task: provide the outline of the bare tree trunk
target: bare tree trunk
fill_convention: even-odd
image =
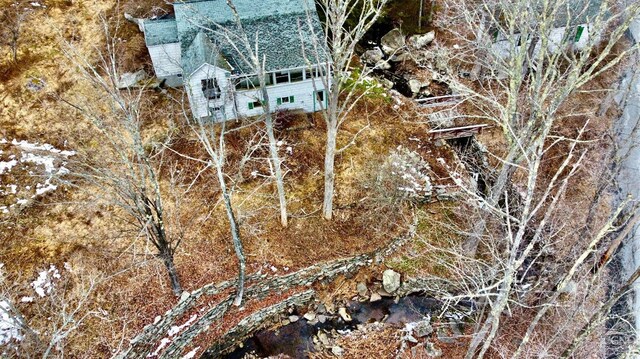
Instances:
[[[242,244],[238,225],[234,214],[230,196],[226,186],[224,175],[221,164],[217,161],[216,164],[216,170],[221,189],[226,211],[230,226],[234,248],[238,262],[238,269],[239,271],[238,276],[237,293],[234,302],[235,307],[241,305],[244,293],[244,285],[246,273],[246,258],[245,258]]]
[[[172,290],[176,296],[181,296],[182,290],[176,268],[175,269],[173,253],[166,253],[160,254],[170,279]]]
[[[287,205],[284,187],[283,175],[281,165],[281,160],[278,153],[277,144],[274,132],[272,114],[267,111],[265,121],[269,143],[270,155],[275,177],[278,194],[280,209],[280,222],[283,227],[288,227],[288,220]],[[266,90],[262,91],[266,93]]]
[[[421,31],[422,29],[422,24],[423,10],[424,0],[418,0],[420,1],[419,8],[418,26],[418,30]]]
[[[324,188],[323,211],[323,217],[328,220],[332,219],[333,202],[335,179],[334,164],[335,166],[336,140],[337,134],[336,121],[327,121],[327,138],[325,152],[325,161],[324,166],[325,170],[324,177]]]
[[[578,348],[579,345],[600,325],[612,308],[632,287],[635,282],[640,276],[640,267],[638,267],[625,283],[599,310],[594,313],[588,321],[581,329],[570,345],[562,354],[559,358],[570,358]]]

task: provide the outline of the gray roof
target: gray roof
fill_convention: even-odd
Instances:
[[[151,46],[178,42],[178,33],[176,19],[161,19],[159,20],[144,20],[145,40],[147,46]]]
[[[238,44],[239,51],[228,43],[222,33],[230,31],[237,34],[238,30],[237,22],[226,0],[185,0],[174,2],[175,20],[145,20],[145,38],[148,46],[177,42],[181,42],[183,67],[186,74],[190,74],[205,62],[241,73],[255,73],[254,69],[244,59],[247,50]],[[307,16],[311,14],[311,21],[315,33],[321,36],[322,30],[313,0],[234,0],[233,3],[238,13],[243,28],[252,44],[253,52],[256,36],[258,40],[258,57],[266,56],[266,71],[306,66],[306,62],[302,51],[303,42],[300,33],[304,39],[305,53],[312,63],[324,62],[324,60],[314,60],[314,52],[310,41],[312,35],[307,22]]]
[[[303,43],[306,49],[305,54],[313,64],[321,61],[315,61],[315,53],[310,42],[312,36],[306,24],[306,14],[299,14],[284,17],[278,16],[271,16],[243,21],[242,25],[251,45],[251,51],[255,51],[256,36],[258,40],[258,49],[257,53],[259,58],[266,57],[266,71],[306,66],[306,62],[302,52]],[[254,73],[255,71],[249,63],[248,50],[241,43],[233,46],[219,34],[229,31],[235,33],[239,32],[235,23],[217,24],[203,24],[202,28],[211,30],[200,30],[196,33],[192,32],[182,35],[181,40],[183,46],[190,47],[191,42],[195,41],[196,35],[206,32],[209,38],[218,44],[221,54],[231,66],[239,73]],[[314,24],[316,34],[321,33],[319,21]],[[299,20],[301,23],[301,30],[305,41],[302,41],[298,28]],[[185,64],[185,67],[197,67],[201,64]]]
[[[187,74],[191,74],[203,64],[206,63],[231,71],[232,69],[226,61],[221,55],[219,50],[203,32],[199,32],[194,39],[189,47],[183,53],[183,71]]]
[[[220,24],[234,21],[235,20],[232,12],[228,5],[226,0],[184,0],[174,2],[174,8],[178,26],[180,33],[186,32],[192,30],[200,24],[207,23],[216,23]],[[311,10],[315,16],[315,6],[313,0],[233,0],[233,4],[242,20],[257,19],[272,15],[283,16],[283,15],[304,13],[307,10]]]

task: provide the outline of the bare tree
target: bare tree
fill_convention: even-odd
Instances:
[[[93,97],[88,97],[78,94],[76,99],[60,99],[75,109],[99,131],[102,148],[108,152],[107,158],[99,162],[88,160],[81,164],[82,171],[77,174],[82,178],[105,190],[105,198],[111,203],[122,209],[129,219],[129,223],[152,244],[165,267],[171,283],[171,287],[175,295],[179,296],[182,291],[178,274],[174,262],[175,251],[183,238],[179,235],[172,235],[167,227],[167,221],[158,163],[156,159],[161,153],[161,146],[152,146],[144,139],[142,131],[144,106],[143,97],[146,88],[119,90],[119,74],[116,54],[119,41],[110,35],[108,26],[105,22],[104,26],[107,42],[107,49],[105,53],[99,52],[97,64],[93,64],[75,52],[72,44],[68,44],[66,50],[69,58],[76,66],[79,74],[93,92]]]
[[[19,42],[22,30],[22,26],[25,21],[32,12],[27,1],[13,1],[8,5],[3,7],[0,11],[0,35],[2,35],[1,41],[8,46],[11,50],[13,61],[17,63],[18,55]]]
[[[239,62],[248,68],[257,78],[260,97],[255,100],[261,103],[263,112],[259,119],[264,122],[269,143],[269,160],[272,173],[276,185],[280,211],[280,222],[283,227],[288,227],[288,216],[286,194],[284,186],[284,172],[282,168],[282,160],[278,151],[278,141],[275,135],[274,124],[274,110],[271,106],[267,87],[267,76],[272,76],[267,71],[266,55],[259,44],[261,33],[248,34],[245,30],[240,16],[232,0],[226,0],[227,5],[233,14],[234,20],[232,24],[220,24],[206,18],[202,19],[194,19],[196,24],[201,20],[211,25],[202,28],[203,31],[213,33],[219,41],[232,49]]]
[[[522,299],[532,292],[545,293],[541,306],[556,306],[559,292],[563,292],[579,270],[588,267],[585,260],[612,238],[610,234],[618,230],[617,223],[623,220],[627,202],[618,207],[600,227],[595,219],[602,193],[595,196],[586,211],[587,222],[582,231],[564,234],[569,204],[566,199],[567,191],[585,166],[596,140],[586,136],[590,119],[584,120],[570,135],[558,128],[581,114],[571,100],[587,92],[586,86],[618,64],[637,47],[619,48],[630,22],[640,11],[638,3],[625,7],[616,2],[606,1],[595,4],[589,1],[496,1],[484,0],[447,3],[441,26],[449,31],[457,45],[455,52],[450,52],[451,64],[476,71],[476,79],[465,80],[453,75],[447,78],[453,90],[467,97],[465,104],[469,115],[494,124],[501,130],[504,151],[489,154],[496,168],[485,168],[489,191],[482,195],[457,177],[452,176],[467,195],[475,220],[466,232],[460,259],[474,274],[463,274],[460,285],[469,297],[482,298],[487,307],[477,326],[466,357],[483,357],[491,347],[500,325],[504,311],[514,305],[525,304]],[[521,289],[523,274],[540,264],[551,253],[556,257],[555,272],[533,284],[533,288]],[[561,248],[560,243],[576,247],[574,252]],[[483,255],[475,256],[480,245]]]
[[[79,273],[73,270],[67,262],[62,269],[52,265],[38,273],[37,278],[28,285],[18,285],[16,280],[10,284],[6,280],[3,268],[0,273],[0,316],[3,320],[3,331],[8,329],[9,333],[3,332],[3,340],[10,338],[12,342],[2,343],[4,350],[11,350],[19,357],[39,357],[46,358],[54,356],[65,356],[68,341],[89,318],[97,318],[101,316],[99,312],[92,309],[91,300],[96,288],[101,280],[101,276],[87,273]],[[19,298],[18,293],[32,293]],[[8,351],[3,351],[2,355],[8,355]]]
[[[309,16],[306,25],[314,36],[310,39],[302,39],[312,45],[310,50],[305,51],[310,65],[326,58],[326,63],[322,66],[320,80],[328,92],[326,102],[326,107],[322,104],[327,134],[324,165],[324,192],[322,212],[324,218],[330,220],[333,214],[333,204],[335,184],[335,158],[353,143],[353,139],[349,141],[346,146],[338,148],[338,138],[339,130],[362,97],[366,95],[367,91],[359,91],[356,86],[344,86],[349,82],[361,85],[374,69],[365,67],[358,71],[352,71],[354,66],[353,62],[356,46],[381,15],[384,7],[388,0],[319,0],[318,5],[325,20],[324,28],[321,34],[316,30]],[[348,25],[348,20],[353,20],[353,26]],[[358,131],[355,137],[362,132]]]
[[[227,175],[224,170],[226,159],[225,140],[226,122],[224,118],[220,124],[212,123],[202,118],[195,120],[195,126],[187,116],[187,121],[192,123],[191,127],[210,158],[206,167],[214,166],[220,189],[222,198],[229,223],[235,253],[238,260],[238,279],[236,296],[234,300],[234,306],[241,306],[244,293],[244,285],[246,274],[246,259],[243,248],[239,226],[232,203],[232,189],[228,188],[227,183]]]

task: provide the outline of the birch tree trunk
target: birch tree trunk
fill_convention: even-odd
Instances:
[[[269,142],[270,159],[273,170],[272,174],[275,179],[277,190],[280,209],[280,222],[282,226],[286,228],[288,225],[288,217],[286,196],[284,186],[284,176],[282,170],[282,162],[279,156],[277,142],[274,131],[273,116],[269,102],[268,92],[266,89],[264,66],[261,67],[261,90],[265,107],[264,121]]]
[[[327,138],[326,142],[324,166],[325,171],[324,176],[324,187],[323,210],[323,217],[328,220],[332,220],[333,210],[333,203],[335,179],[335,171],[334,173],[337,138],[337,130],[336,121],[331,121],[327,121]]]
[[[321,107],[327,128],[327,136],[325,149],[324,172],[324,192],[322,210],[322,214],[325,219],[331,220],[333,216],[335,181],[335,156],[347,148],[338,148],[338,138],[339,130],[350,112],[367,93],[367,90],[359,93],[355,86],[345,90],[344,84],[350,79],[356,83],[360,83],[364,78],[370,75],[374,68],[362,68],[355,78],[350,78],[353,74],[351,66],[357,44],[361,41],[368,30],[375,24],[388,0],[320,0],[318,4],[324,13],[325,17],[324,32],[316,35],[314,39],[303,39],[312,42],[315,49],[314,59],[328,58],[331,65],[322,67],[323,73],[321,80],[327,92],[327,104],[322,103]],[[357,19],[356,24],[350,28],[346,21],[350,19]]]
[[[216,165],[216,171],[221,189],[226,212],[230,226],[231,234],[235,253],[238,260],[238,279],[236,296],[234,300],[234,306],[241,306],[244,293],[244,285],[246,274],[246,260],[240,235],[239,229],[232,205],[230,196],[226,186],[224,174],[220,165]]]

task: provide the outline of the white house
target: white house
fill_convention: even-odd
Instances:
[[[240,35],[236,20],[225,0],[185,0],[173,2],[174,14],[160,19],[149,19],[144,21],[145,41],[150,53],[156,76],[172,87],[185,86],[193,114],[196,118],[210,118],[217,121],[260,115],[265,104],[262,98],[256,71],[247,61],[239,42],[231,43],[230,37],[222,34]],[[233,3],[238,13],[244,32],[252,44],[257,44],[258,57],[265,58],[266,84],[271,110],[297,110],[312,112],[322,109],[326,104],[325,88],[321,79],[328,64],[311,43],[312,36],[323,33],[313,1],[309,0],[235,0]],[[320,44],[321,50],[326,45]]]
[[[564,6],[560,6],[560,11],[556,14],[553,24],[553,28],[548,29],[545,34],[547,38],[547,48],[550,53],[567,50],[580,50],[585,48],[591,41],[596,40],[600,34],[595,34],[592,22],[598,14],[600,9],[601,0],[566,0],[568,8]],[[513,45],[530,47],[532,41],[536,41],[533,50],[534,57],[541,49],[541,40],[538,38],[531,38],[523,39],[521,34],[517,32],[511,35],[502,31],[505,27],[500,24],[486,24],[482,32],[487,28],[492,42],[491,49],[495,56],[505,59],[512,53],[511,49]],[[500,18],[498,15],[492,18]],[[531,5],[535,6],[536,2]]]

